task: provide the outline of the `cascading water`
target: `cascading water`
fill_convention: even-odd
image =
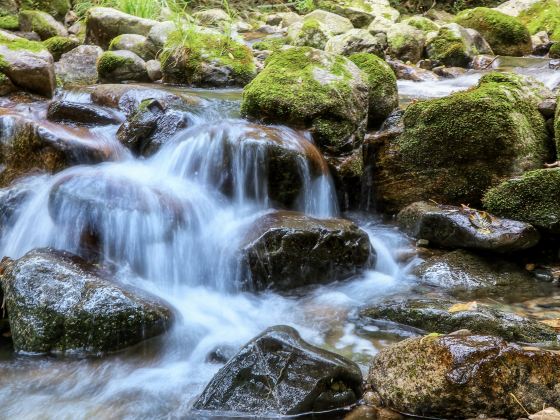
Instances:
[[[1,362],[0,394],[4,416],[16,418],[89,418],[93,416],[112,418],[162,418],[187,416],[191,402],[220,366],[208,359],[211,354],[231,355],[237,348],[267,327],[276,324],[288,324],[297,328],[304,338],[314,343],[367,355],[376,351],[370,340],[359,336],[348,318],[356,306],[407,286],[391,251],[406,242],[391,230],[376,231],[371,237],[377,249],[379,271],[371,271],[353,281],[319,287],[304,296],[283,296],[270,292],[255,295],[238,291],[240,270],[236,267],[239,241],[255,220],[280,203],[288,203],[299,211],[318,217],[338,216],[335,193],[325,162],[306,134],[283,127],[263,127],[232,118],[212,105],[204,113],[192,116],[190,127],[177,135],[149,159],[136,159],[125,153],[120,153],[120,160],[96,165],[76,166],[52,176],[40,176],[25,180],[25,199],[13,213],[0,239],[0,254],[18,258],[33,248],[50,246],[97,259],[119,268],[119,279],[159,295],[175,307],[180,317],[169,334],[130,351],[98,360],[39,360],[11,356],[9,361]],[[277,160],[292,166],[294,176],[287,181],[294,190],[288,197],[271,189],[278,181]],[[96,134],[112,140],[115,149],[121,149],[114,136],[115,127],[107,127]],[[383,244],[398,241],[389,248]],[[27,383],[24,392],[18,385]]]

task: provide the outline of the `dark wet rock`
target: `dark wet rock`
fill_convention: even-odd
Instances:
[[[536,282],[529,272],[510,262],[492,257],[481,256],[464,250],[457,250],[441,255],[433,256],[415,268],[413,273],[418,276],[421,282],[425,284],[449,290],[452,294],[460,294],[464,292],[475,292],[497,295],[504,295],[508,290],[524,284],[532,284]]]
[[[88,85],[97,83],[98,79],[97,62],[103,51],[100,47],[92,45],[81,45],[62,55],[60,59],[56,64],[56,75],[64,85]]]
[[[540,103],[539,102],[538,108],[540,113],[546,118],[550,118],[554,117],[557,105],[557,100],[552,98],[548,98],[550,99],[546,99]]]
[[[0,96],[5,96],[17,91],[18,89],[11,81],[7,76],[2,73],[0,73]]]
[[[294,415],[311,412],[330,410],[349,406],[360,398],[362,377],[359,367],[352,362],[336,354],[315,347],[305,342],[293,328],[285,326],[276,326],[266,330],[243,347],[215,376],[194,404],[194,410],[246,413],[253,416]]]
[[[148,82],[149,80],[145,61],[131,51],[122,50],[116,51],[108,51],[103,53],[99,58],[97,62],[97,69],[100,81],[105,83],[130,81],[143,82]]]
[[[428,333],[442,333],[447,334],[460,330],[468,330],[475,334],[498,336],[509,341],[532,343],[558,341],[558,333],[552,327],[540,322],[509,312],[505,312],[495,308],[475,302],[462,303],[457,301],[442,299],[407,299],[388,301],[362,311],[359,316],[367,321],[383,320],[395,322],[420,329]]]
[[[470,64],[471,68],[475,70],[483,70],[492,69],[492,64],[496,61],[498,57],[490,55],[482,54],[483,55],[478,55],[474,56]]]
[[[456,78],[466,74],[466,70],[464,68],[458,67],[444,67],[440,66],[433,69],[434,73],[441,77],[446,78]]]
[[[88,10],[86,17],[86,43],[98,45],[104,49],[108,48],[110,43],[115,37],[125,34],[135,34],[147,36],[150,31],[158,22],[154,20],[141,18],[124,13],[115,9],[102,7],[95,7]]]
[[[526,416],[526,411],[536,412],[547,406],[560,406],[560,355],[537,349],[527,349],[495,337],[470,335],[466,336],[440,336],[408,339],[381,351],[372,361],[367,381],[380,395],[386,405],[399,411],[421,416],[444,418],[463,418],[479,416],[517,418]]]
[[[460,207],[440,205],[428,202],[418,202],[412,204],[401,211],[397,217],[399,226],[408,234],[417,239],[427,240],[431,244],[451,248],[467,248],[500,252],[512,252],[531,248],[538,243],[540,236],[537,230],[529,224],[507,219],[502,219],[480,211],[466,207]]]
[[[108,108],[92,104],[67,101],[65,100],[55,100],[50,103],[47,112],[47,117],[50,121],[61,122],[67,122],[84,124],[89,125],[98,125],[117,124],[122,122],[122,116],[113,110]]]
[[[350,221],[342,219],[317,219],[293,212],[273,212],[255,221],[251,231],[247,233],[242,243],[242,252],[241,263],[247,274],[247,280],[243,287],[252,290],[262,290],[270,288],[278,290],[288,290],[305,285],[323,283],[336,280],[342,280],[358,274],[374,265],[376,256],[367,234]]]
[[[14,217],[16,216],[21,205],[30,195],[34,190],[33,178],[26,178],[9,187],[0,189],[0,230],[6,229],[12,226],[14,221]]]
[[[431,71],[426,70],[416,66],[406,64],[399,60],[387,60],[387,62],[394,72],[397,78],[401,80],[422,81],[431,81],[438,80],[441,78]]]
[[[57,21],[48,13],[34,10],[22,10],[19,14],[19,30],[27,32],[34,32],[38,34],[42,41],[55,36],[61,36],[66,37],[68,33],[64,25]]]
[[[18,260],[3,259],[2,264],[2,273],[1,281],[10,322],[11,331],[15,350],[28,353],[71,352],[99,353],[119,350],[163,333],[170,325],[173,317],[171,309],[164,303],[142,292],[119,285],[80,258],[64,252],[50,249],[32,250]]]
[[[34,41],[29,41],[0,30],[0,66],[3,72],[11,81],[15,85],[30,92],[39,94],[48,97],[52,97],[56,84],[55,78],[53,57],[43,45]]]
[[[117,139],[123,144],[139,155],[148,156],[153,154],[175,134],[189,125],[189,116],[185,111],[168,105],[163,101],[159,101],[156,99],[147,99],[142,101],[135,112],[128,116],[127,120],[122,124],[117,133]]]

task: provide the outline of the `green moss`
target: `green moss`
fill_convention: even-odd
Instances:
[[[73,39],[66,37],[59,36],[55,36],[43,41],[43,45],[47,48],[52,55],[55,60],[56,61],[60,59],[61,55],[75,48],[79,45],[79,42]]]
[[[422,16],[414,16],[404,20],[401,22],[409,25],[425,32],[438,31],[439,27],[438,25],[429,19]]]
[[[477,30],[488,42],[495,53],[501,55],[520,56],[530,54],[532,49],[531,38],[528,30],[519,19],[489,8],[480,7],[463,11],[457,15],[455,22],[465,27]]]
[[[301,46],[308,46],[320,49],[324,49],[329,37],[329,35],[322,24],[316,19],[309,18],[304,21],[300,29],[294,34],[290,34],[292,38],[291,41],[292,45]]]
[[[34,41],[30,41],[26,39],[19,37],[15,39],[11,39],[4,35],[0,34],[0,45],[4,46],[11,50],[17,51],[18,50],[27,50],[33,52],[39,52],[45,50],[45,48],[42,43]]]
[[[100,76],[107,75],[111,73],[115,70],[119,68],[133,63],[133,60],[129,58],[121,56],[110,51],[107,51],[102,54],[98,60],[97,65],[97,69]]]
[[[185,34],[179,30],[170,35],[160,56],[164,77],[173,82],[192,84],[203,84],[207,82],[202,67],[207,63],[213,63],[230,69],[235,80],[239,83],[244,84],[251,80],[256,71],[252,51],[247,47],[225,36],[205,33],[196,33],[192,30]]]
[[[527,27],[531,34],[534,34],[541,31],[546,31],[549,35],[550,39],[556,41],[560,41],[560,6],[556,0],[542,0],[532,5],[529,9],[528,9],[520,13],[519,18]]]
[[[19,28],[19,21],[17,16],[13,15],[8,15],[6,16],[0,16],[0,29],[5,30],[18,30]]]
[[[549,57],[553,59],[557,59],[560,58],[560,42],[555,42],[551,47],[549,51]]]
[[[462,38],[456,34],[453,30],[444,27],[440,29],[437,36],[428,43],[427,48],[428,58],[439,61],[447,66],[453,66],[466,67],[470,61],[470,57],[467,53],[465,45]]]
[[[530,223],[538,227],[550,230],[556,233],[560,233],[560,203],[558,199],[560,195],[560,169],[544,169],[528,172],[521,177],[508,180],[490,190],[485,194],[483,202],[486,209],[497,215]]]
[[[48,13],[54,17],[59,20],[63,20],[64,17],[69,10],[71,5],[69,0],[21,0],[21,10],[38,10],[43,11]]]
[[[287,38],[283,37],[279,37],[275,38],[271,38],[260,41],[252,45],[252,49],[260,51],[266,50],[271,51],[275,51],[279,50],[288,43]]]

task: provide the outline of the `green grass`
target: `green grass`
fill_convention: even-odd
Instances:
[[[76,3],[73,10],[81,17],[85,17],[86,11],[93,7],[111,7],[128,14],[143,18],[157,19],[159,16],[163,8],[168,6],[168,0],[83,0]]]
[[[316,6],[315,4],[315,0],[296,0],[294,6],[296,10],[300,13],[308,13],[314,10],[315,10]]]

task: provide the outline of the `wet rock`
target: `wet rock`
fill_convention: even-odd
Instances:
[[[2,73],[0,73],[0,96],[4,96],[17,91],[18,90],[17,88],[11,81],[7,76]]]
[[[348,56],[357,53],[368,53],[383,57],[387,44],[387,40],[386,35],[382,33],[374,35],[371,35],[366,29],[352,29],[352,30],[330,38],[324,47],[326,52]]]
[[[116,37],[123,34],[135,34],[147,36],[150,31],[158,22],[154,20],[141,18],[124,13],[115,9],[103,7],[94,7],[88,10],[86,17],[86,43],[98,45],[104,49],[108,48],[111,41]]]
[[[30,92],[39,94],[48,97],[52,97],[56,84],[55,78],[53,57],[43,45],[34,41],[28,41],[4,31],[0,31],[0,66],[3,72],[11,81],[15,85]]]
[[[417,239],[428,240],[432,245],[454,248],[466,248],[499,252],[512,252],[531,248],[538,243],[540,236],[537,230],[529,224],[512,220],[498,218],[489,214],[465,207],[439,205],[427,202],[418,202],[412,204],[401,211],[397,217],[399,226],[408,234]]]
[[[19,13],[19,30],[27,32],[34,32],[38,34],[42,41],[55,36],[60,36],[65,37],[69,35],[64,25],[57,21],[49,14],[44,12],[32,10],[24,10]]]
[[[1,281],[9,317],[15,351],[28,353],[69,352],[99,353],[119,350],[165,332],[172,322],[172,310],[162,302],[142,292],[119,285],[77,257],[67,253],[50,249],[32,250],[18,260],[5,259],[2,263],[3,272]]]
[[[356,403],[361,393],[361,373],[358,366],[340,356],[315,347],[305,342],[293,328],[285,326],[276,326],[266,330],[243,347],[215,376],[194,404],[194,410],[247,413],[253,416],[292,415],[341,408]]]
[[[489,44],[495,54],[509,56],[520,56],[529,55],[532,50],[531,38],[528,30],[517,18],[506,15],[496,10],[483,7],[476,8],[462,11],[457,16],[455,20],[461,26],[477,30]]]
[[[54,60],[58,61],[64,53],[66,53],[72,50],[80,45],[80,41],[75,37],[67,37],[55,36],[43,41],[43,45],[47,48],[52,55]]]
[[[146,62],[146,69],[150,80],[154,82],[162,79],[163,75],[161,67],[161,63],[157,60],[150,60]]]
[[[345,279],[358,274],[364,270],[373,266],[375,261],[375,253],[365,232],[361,230],[352,222],[342,219],[315,219],[295,212],[276,212],[264,216],[255,222],[252,229],[243,240],[242,251],[242,265],[247,273],[247,280],[244,288],[254,290],[262,290],[270,288],[278,290],[287,290],[306,285]]]
[[[47,117],[50,121],[61,122],[68,122],[89,125],[96,125],[117,124],[122,122],[122,116],[110,109],[92,104],[74,102],[63,100],[55,100],[50,103],[47,112]]]
[[[378,209],[390,213],[397,212],[411,203],[429,198],[439,202],[459,205],[467,202],[474,206],[480,205],[484,192],[499,181],[532,169],[541,167],[550,157],[550,144],[545,121],[537,108],[538,104],[550,94],[544,86],[533,79],[509,73],[490,73],[481,78],[476,88],[452,94],[448,97],[415,102],[408,106],[403,117],[404,130],[401,134],[387,137],[376,154],[372,181]],[[493,211],[498,216],[509,217]]]
[[[393,57],[408,62],[417,63],[422,57],[426,40],[424,32],[404,23],[400,23],[394,25],[387,30],[387,41],[388,45],[387,54]]]
[[[56,64],[56,75],[64,85],[90,85],[98,82],[97,62],[103,51],[100,47],[92,45],[82,45],[62,55],[60,59]]]
[[[543,323],[508,312],[475,302],[463,303],[451,300],[441,299],[403,299],[384,302],[372,308],[364,309],[359,316],[367,321],[383,320],[395,322],[420,329],[428,333],[440,333],[447,334],[460,330],[468,330],[475,334],[498,336],[508,341],[529,343],[548,342],[557,342],[559,334],[555,329]]]
[[[459,77],[465,75],[467,71],[463,68],[459,67],[444,67],[440,66],[433,69],[434,73],[441,77],[450,79]]]
[[[440,336],[408,339],[381,351],[372,361],[367,381],[381,396],[388,406],[399,411],[422,416],[446,418],[458,418],[475,417],[482,413],[488,417],[520,418],[525,415],[525,410],[536,412],[544,406],[558,406],[560,402],[560,356],[551,352],[534,349],[526,349],[494,337],[470,335],[461,337],[453,336]]]
[[[549,51],[553,43],[549,38],[547,31],[542,31],[535,34],[531,37],[533,51],[532,52],[533,55],[541,56],[545,56]]]
[[[294,47],[271,55],[264,70],[245,88],[242,105],[242,114],[269,123],[280,123],[310,130],[317,145],[326,153],[336,156],[350,153],[361,145],[367,121],[368,87],[359,68],[346,58],[306,47]],[[286,91],[285,86],[291,86],[291,91]],[[337,95],[341,91],[348,92],[344,95]]]
[[[415,66],[406,64],[399,60],[387,60],[387,62],[392,69],[396,76],[400,80],[423,81],[434,81],[441,79],[436,74],[431,71]]]
[[[419,277],[421,283],[445,289],[456,295],[468,294],[464,292],[470,292],[469,295],[487,295],[502,296],[512,288],[518,288],[520,293],[524,284],[534,284],[535,281],[529,272],[510,262],[492,257],[486,257],[462,250],[458,250],[429,258],[413,270],[413,274]]]
[[[97,64],[97,69],[100,81],[105,82],[115,82],[132,81],[145,82],[149,81],[145,61],[133,52],[124,50],[118,51],[108,51],[103,53],[99,58]]]
[[[0,229],[7,229],[13,225],[15,217],[22,204],[34,191],[35,186],[33,177],[23,178],[20,182],[15,183],[9,187],[0,189]]]
[[[147,38],[145,36],[136,34],[124,34],[118,36],[112,40],[109,46],[109,51],[115,51],[124,50],[132,52],[144,60],[150,60],[154,58],[154,54],[152,52],[148,47],[146,43]]]

